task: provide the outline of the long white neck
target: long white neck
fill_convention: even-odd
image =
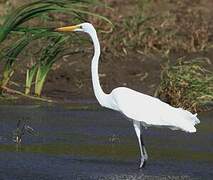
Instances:
[[[98,72],[98,66],[100,54],[100,46],[96,31],[93,27],[90,32],[88,32],[93,42],[94,48],[94,54],[91,65],[92,77],[93,89],[96,97],[99,102],[102,106],[108,107],[108,94],[105,94],[102,89],[100,84]]]

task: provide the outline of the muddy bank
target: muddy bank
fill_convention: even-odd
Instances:
[[[161,81],[161,75],[162,71],[166,65],[167,61],[165,58],[144,55],[137,53],[136,54],[132,53],[122,58],[102,54],[99,65],[100,66],[99,70],[100,82],[105,93],[110,93],[114,88],[124,86],[153,96]],[[90,52],[76,55],[60,59],[57,64],[58,68],[50,71],[44,86],[42,97],[50,99],[57,103],[67,103],[71,104],[81,101],[97,103],[93,90],[91,76],[91,60],[93,52],[91,50]],[[10,104],[39,104],[43,102],[35,102],[31,99],[25,98],[19,95],[18,98],[1,99],[1,104],[9,103]],[[11,88],[17,89],[23,92],[25,88],[21,85],[25,80],[25,71],[21,71],[17,75],[13,77],[13,81],[19,84],[19,86],[15,85],[11,85]],[[186,59],[192,59],[198,57],[208,58],[213,65],[213,54],[210,52],[203,52],[201,53],[194,53],[186,55]],[[176,58],[177,58],[183,55],[172,55],[171,64],[176,62]],[[208,71],[212,71],[213,66],[207,66]]]
[[[109,18],[114,24],[113,32],[105,34],[98,30],[98,34],[103,52],[100,61],[100,76],[101,84],[105,92],[109,92],[114,88],[120,86],[125,86],[148,94],[153,95],[160,81],[160,75],[164,65],[169,60],[175,62],[179,57],[208,58],[211,63],[213,58],[212,49],[212,16],[211,11],[212,0],[203,1],[199,0],[195,2],[189,1],[182,1],[178,2],[165,0],[161,2],[157,1],[144,2],[142,1],[127,1],[124,3],[120,1],[110,0],[103,1],[112,8],[95,7],[90,9],[91,12],[99,13]],[[95,99],[93,93],[91,79],[90,65],[93,52],[92,45],[85,42],[76,47],[77,50],[83,48],[86,52],[60,58],[54,66],[52,71],[48,75],[43,91],[42,95],[61,102],[68,101],[74,99]],[[26,68],[28,68],[39,58],[36,56],[43,44],[37,42],[31,44],[18,58],[14,67],[15,73],[11,80],[10,87],[24,92],[26,72]],[[5,15],[18,6],[20,6],[28,1],[24,0],[20,1],[14,0],[0,1],[0,6],[1,10],[0,15],[2,17],[1,22],[3,22]],[[102,21],[92,17],[88,17],[88,20],[92,22],[97,29],[106,29],[105,25]],[[36,24],[32,21],[25,25],[34,26],[43,26],[50,27],[57,19],[52,22],[42,20]],[[68,22],[63,15],[59,25],[72,23],[71,18]],[[2,62],[0,65],[1,72],[4,63]],[[5,42],[2,47],[11,42]],[[212,71],[212,65],[209,70]],[[155,18],[148,19],[152,16]],[[148,18],[144,23],[144,19]]]

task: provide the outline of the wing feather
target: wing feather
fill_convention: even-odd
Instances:
[[[157,98],[144,94],[138,92],[128,88],[122,87],[113,90],[111,94],[110,94],[114,101],[114,106],[116,106],[118,110],[129,118],[132,119],[140,121],[148,125],[162,126],[166,126],[170,127],[174,129],[181,129],[185,131],[191,132],[195,132],[196,130],[194,126],[194,125],[199,123],[200,122],[198,118],[196,116],[189,112],[180,108],[175,108],[166,103],[163,102]]]

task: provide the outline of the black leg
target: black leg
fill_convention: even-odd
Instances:
[[[146,151],[144,141],[142,135],[142,127],[140,127],[141,131],[140,129],[140,141],[141,139],[142,152],[145,159],[144,163],[142,167],[144,167],[146,164],[147,159],[148,161],[148,155]]]
[[[145,145],[143,139],[142,134],[141,132],[140,136],[142,148],[143,153],[145,156],[145,152],[144,149]]]

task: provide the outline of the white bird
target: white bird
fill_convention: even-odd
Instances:
[[[200,122],[198,118],[197,119],[197,114],[193,114],[188,111],[181,108],[177,108],[173,107],[157,98],[147,95],[125,87],[120,87],[116,88],[109,94],[104,93],[101,87],[99,80],[98,70],[98,66],[100,54],[100,46],[96,31],[92,24],[88,23],[82,23],[82,24],[57,28],[56,31],[63,32],[79,31],[87,33],[91,38],[93,42],[94,48],[94,54],[91,65],[92,77],[93,89],[96,97],[101,106],[114,110],[118,111],[124,115],[129,119],[133,121],[133,125],[138,139],[140,150],[141,155],[140,168],[144,166],[146,161],[147,161],[148,157],[144,144],[142,137],[142,133],[141,126],[164,126],[174,130],[182,130],[191,133],[196,132],[196,128],[194,126]]]

